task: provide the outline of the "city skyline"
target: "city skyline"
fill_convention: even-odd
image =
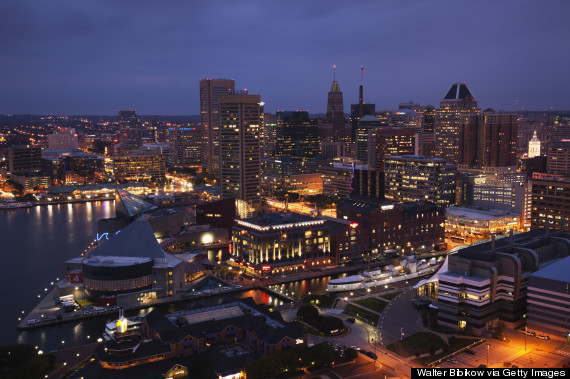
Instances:
[[[452,82],[466,82],[482,109],[531,110],[569,110],[570,104],[564,95],[570,81],[565,72],[570,53],[562,47],[570,29],[564,18],[570,4],[559,1],[549,8],[531,1],[508,3],[486,2],[468,5],[436,1],[418,4],[392,4],[367,2],[357,5],[338,2],[267,4],[252,1],[233,4],[218,2],[199,4],[176,2],[168,8],[151,2],[97,3],[67,4],[57,1],[45,5],[23,2],[0,5],[0,40],[4,48],[0,64],[4,93],[0,114],[90,114],[113,115],[120,109],[134,109],[138,114],[199,115],[199,80],[206,78],[236,79],[236,89],[245,89],[262,96],[267,111],[307,109],[312,113],[325,113],[326,95],[333,79],[332,65],[336,65],[336,78],[344,95],[344,112],[348,114],[350,105],[358,102],[361,65],[366,68],[364,75],[365,101],[377,104],[377,109],[395,109],[401,101],[438,105]]]

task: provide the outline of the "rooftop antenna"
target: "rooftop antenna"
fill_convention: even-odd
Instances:
[[[336,65],[333,65],[333,81],[336,81]]]
[[[362,65],[361,68],[361,81],[359,89],[359,104],[364,104],[363,97],[363,74],[365,69]],[[362,113],[362,110],[360,110],[360,113]],[[360,109],[362,109],[361,106]]]
[[[365,69],[362,65],[361,68],[361,83],[360,83],[362,86],[363,82],[363,74],[365,70]]]

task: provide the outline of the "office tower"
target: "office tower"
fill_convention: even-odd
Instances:
[[[463,155],[464,137],[466,130],[469,126],[468,119],[470,115],[479,113],[481,111],[477,107],[477,103],[472,95],[469,91],[465,83],[453,83],[450,89],[440,103],[440,108],[436,111],[435,128],[437,156],[451,163],[459,163],[463,162]]]
[[[246,93],[221,95],[218,97],[219,107],[220,133],[220,165],[221,195],[222,199],[233,197],[237,198],[238,213],[241,217],[245,217],[260,208],[260,142],[259,137],[262,112],[261,100],[259,95],[250,95]]]
[[[384,166],[386,190],[385,195],[387,199],[397,202],[419,201],[423,200],[431,202],[443,207],[449,206],[455,204],[455,184],[456,166],[452,164],[446,163],[443,159],[409,155],[407,156],[392,156],[385,159]]]
[[[118,138],[119,146],[119,154],[127,154],[135,151],[142,146],[141,137],[141,127],[138,119],[134,111],[119,111],[119,122],[118,120],[119,132]]]
[[[48,142],[48,150],[71,150],[78,149],[79,145],[78,142],[78,138],[74,128],[61,128],[58,132],[51,134],[47,136]]]
[[[537,131],[535,130],[532,138],[528,143],[528,158],[533,158],[541,155],[541,142],[537,135]]]
[[[331,125],[332,140],[333,142],[342,141],[348,141],[350,138],[350,132],[347,133],[343,102],[343,94],[340,89],[339,83],[335,80],[332,83],[328,96],[326,117],[327,123]]]
[[[270,157],[272,153],[275,148],[277,128],[277,118],[275,114],[268,113],[264,113],[263,118],[260,134],[260,147],[261,155],[264,159]]]
[[[362,162],[350,160],[352,159],[345,157],[343,158],[337,158],[333,160],[332,164],[321,168],[323,184],[323,194],[331,196],[336,196],[342,198],[347,198],[353,192],[353,176],[355,170],[366,170],[368,169],[367,165],[363,165]]]
[[[409,128],[413,129],[417,133],[423,133],[423,121],[424,115],[417,113],[411,109],[399,109],[399,110],[392,112],[388,115],[388,125],[391,127],[398,127]]]
[[[479,117],[479,136],[478,157],[479,165],[496,167],[511,166],[516,165],[517,151],[517,138],[518,118],[518,114],[501,113],[485,111],[479,115],[473,117]],[[463,145],[467,146],[470,141],[465,141]],[[467,157],[468,153],[464,151],[464,155]],[[463,163],[469,164],[467,161]]]
[[[151,152],[136,152],[114,157],[113,159],[115,180],[120,181],[125,181],[135,182],[140,180],[159,183],[163,183],[165,180],[166,169],[165,164],[165,159],[164,155]]]
[[[200,82],[200,120],[203,128],[202,149],[202,160],[204,169],[210,173],[219,176],[220,172],[220,131],[218,102],[218,97],[224,94],[228,94],[234,91],[235,83],[234,79],[202,79]]]
[[[41,148],[30,145],[16,145],[11,148],[6,150],[5,154],[6,164],[7,173],[37,172],[41,172]]]
[[[421,116],[419,122],[415,122],[421,125],[421,133],[426,134],[434,132],[434,127],[435,117],[436,111],[434,105],[427,105],[423,106],[419,104],[411,102],[407,103],[400,103],[398,108],[400,112],[407,110],[413,110],[416,114]],[[391,126],[397,126],[396,124]],[[400,126],[405,126],[404,124]]]
[[[564,115],[560,115],[552,117],[551,124],[552,122],[551,131],[551,139],[554,140],[570,139],[570,115],[566,114]]]
[[[548,144],[547,155],[547,169],[548,173],[562,175],[566,176],[570,176],[570,140],[565,140],[561,141],[552,141]]]
[[[415,139],[415,130],[408,128],[402,128],[380,127],[370,131],[368,138],[368,166],[379,171],[384,171],[384,160],[388,157],[392,156],[413,155],[415,151],[414,145]]]
[[[310,119],[308,111],[281,111],[276,113],[277,119],[277,123],[275,147],[271,157],[282,162],[282,164],[289,167],[283,171],[289,176],[298,174],[315,172],[318,169],[316,159],[320,152],[318,136],[317,135],[317,121],[314,119]]]
[[[351,136],[353,142],[356,142],[357,138],[357,134],[358,122],[362,117],[375,114],[375,104],[368,104],[364,102],[363,88],[363,84],[361,79],[359,90],[359,100],[358,104],[351,104],[350,122],[352,131]]]
[[[369,132],[375,129],[380,127],[381,123],[375,116],[371,115],[367,115],[360,118],[357,122],[358,125],[356,131],[356,158],[364,163],[368,163],[368,158]]]
[[[173,165],[187,167],[200,167],[201,161],[201,145],[202,129],[200,124],[192,124],[194,125],[182,126],[178,126],[169,128],[169,139],[171,147],[170,152],[170,157]]]

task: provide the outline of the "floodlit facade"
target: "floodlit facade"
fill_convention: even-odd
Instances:
[[[387,199],[397,202],[424,201],[432,202],[439,206],[446,207],[455,203],[455,184],[456,166],[452,164],[446,163],[443,159],[420,156],[409,155],[405,156],[394,156],[390,157],[385,160],[385,178],[386,188],[385,195]]]

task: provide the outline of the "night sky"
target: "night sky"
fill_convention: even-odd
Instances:
[[[268,111],[306,109],[313,113],[325,112],[327,95],[333,77],[332,66],[337,64],[336,77],[344,94],[345,112],[358,100],[360,66],[364,66],[365,101],[376,104],[377,109],[396,108],[398,103],[410,101],[437,105],[453,81],[466,82],[482,108],[518,110],[523,104],[527,110],[570,109],[570,1],[479,0],[475,1],[436,0],[384,1],[289,0],[285,1],[109,0],[8,0],[0,2],[0,114],[115,114],[120,109],[134,109],[138,114],[186,115],[199,113],[199,78],[234,78],[237,88],[247,88],[251,94],[260,94]]]

